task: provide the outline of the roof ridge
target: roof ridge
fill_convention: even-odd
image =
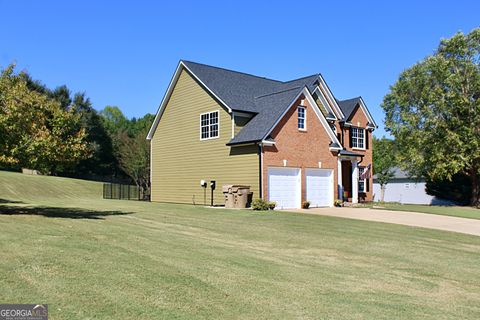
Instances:
[[[303,87],[301,86],[296,86],[291,88],[278,91],[272,92],[265,94],[254,97],[256,99],[257,99],[273,95],[283,93],[288,91],[295,90]]]
[[[356,96],[358,97],[355,97],[347,99],[342,100],[336,99],[341,102],[350,101],[352,100],[361,99],[361,96]]]
[[[313,74],[306,76],[290,80],[281,82],[284,84],[288,84],[287,83],[300,80],[308,78],[315,76],[319,76],[320,74],[321,73],[317,73]]]
[[[191,63],[208,67],[222,70],[239,74],[247,75],[248,76],[254,77],[265,80],[272,81],[279,83],[285,83],[279,80],[269,78],[256,75],[245,72],[238,71],[221,67],[205,64],[192,61],[184,60],[183,59],[180,61],[184,62]]]

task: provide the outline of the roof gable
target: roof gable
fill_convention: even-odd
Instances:
[[[359,108],[360,108],[368,119],[370,127],[376,129],[377,125],[370,113],[363,100],[360,96],[355,98],[344,100],[339,100],[337,101],[340,107],[343,111],[345,115],[344,119],[341,120],[346,121],[344,122],[351,120],[358,107]]]
[[[338,100],[338,103],[343,112],[345,116],[343,120],[348,121],[351,117],[353,114],[353,112],[359,103],[360,96],[355,98],[343,100]]]
[[[313,93],[317,96],[319,101],[318,101],[317,105],[324,110],[326,110],[324,114],[327,119],[338,120],[338,119],[334,111],[330,106],[323,92],[320,88],[321,87],[317,86],[314,91]],[[317,103],[317,99],[315,99],[316,101]]]
[[[168,102],[176,84],[178,81],[182,71],[187,70],[192,77],[208,92],[230,113],[232,111],[230,107],[208,87],[193,73],[180,61],[170,82],[166,92],[161,102],[151,127],[147,135],[146,139],[151,140],[157,127],[162,115],[165,108]]]
[[[267,137],[269,132],[274,127],[276,122],[280,119],[287,109],[289,105],[295,101],[302,91],[302,87],[293,88],[278,92],[271,93],[255,98],[255,103],[258,108],[264,110],[253,117],[253,119],[248,122],[233,139],[229,141],[228,145],[240,144],[250,142],[261,141]]]
[[[308,88],[304,86],[261,96],[256,99],[257,105],[262,107],[266,110],[270,110],[271,113],[264,112],[257,115],[227,144],[232,145],[266,140],[281,120],[287,113],[296,101],[303,95],[308,101],[331,140],[331,149],[341,149],[341,144],[316,103]]]

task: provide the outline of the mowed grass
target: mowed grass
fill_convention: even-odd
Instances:
[[[434,214],[452,216],[473,219],[480,219],[480,209],[472,207],[450,206],[421,205],[413,204],[387,203],[371,203],[371,204],[366,205],[375,209],[385,209],[395,211],[401,211],[416,212]]]
[[[101,184],[69,179],[31,176],[0,172],[0,293],[0,303],[49,303],[50,319],[343,319],[480,319],[480,237],[418,228],[329,217],[288,213],[263,213],[128,201],[101,200]]]

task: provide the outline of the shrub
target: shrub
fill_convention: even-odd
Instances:
[[[269,202],[263,199],[257,198],[259,199],[254,199],[251,206],[253,210],[260,210],[264,211],[265,210],[269,210]]]
[[[343,202],[342,201],[342,200],[337,199],[334,201],[334,205],[337,207],[341,207]]]
[[[308,209],[310,205],[310,201],[305,201],[303,202],[302,203],[302,208],[304,209]]]
[[[268,206],[270,210],[274,210],[274,209],[276,206],[276,202],[272,201],[270,201],[269,203],[268,201]]]

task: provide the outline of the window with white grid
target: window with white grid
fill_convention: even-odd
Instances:
[[[201,140],[216,138],[219,136],[219,115],[218,111],[212,111],[214,112],[204,113],[200,115],[200,136]]]
[[[298,116],[298,129],[301,130],[306,130],[306,111],[305,107],[299,106],[297,110]]]
[[[361,128],[353,127],[351,129],[351,136],[352,148],[366,149],[365,148],[365,129]]]

